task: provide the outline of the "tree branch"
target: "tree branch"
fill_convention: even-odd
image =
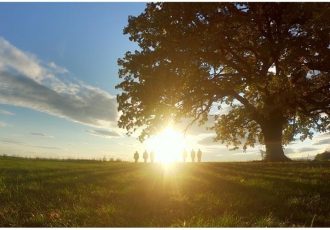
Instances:
[[[251,110],[253,115],[253,119],[259,122],[261,119],[260,120],[260,115],[257,110],[248,100],[237,93],[233,90],[232,89],[231,94],[232,96],[240,102],[247,108]]]
[[[198,114],[197,115],[186,127],[184,131],[184,136],[186,136],[186,133],[191,126],[198,120],[199,120],[201,115],[208,111],[212,105],[213,101],[211,100],[209,100],[209,102],[203,111],[203,108],[202,111]]]

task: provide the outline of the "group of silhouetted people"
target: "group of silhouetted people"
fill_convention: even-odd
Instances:
[[[150,154],[150,162],[153,163],[154,161],[154,153],[152,152],[149,154],[148,153],[146,150],[143,154],[144,163],[147,163],[148,161],[149,156]],[[139,159],[139,154],[137,151],[134,153],[134,157],[135,163],[137,163]]]
[[[200,162],[201,162],[202,155],[202,151],[199,149],[198,148],[197,155],[197,161]],[[190,155],[191,157],[191,162],[195,162],[196,154],[197,153],[193,150],[192,150]],[[186,162],[187,157],[187,153],[185,149],[182,155],[183,159],[183,162]]]
[[[197,154],[197,161],[200,162],[201,162],[202,156],[202,152],[199,148],[198,150],[196,155],[196,151],[192,150],[190,156],[191,154],[191,162],[195,162],[195,159]],[[152,163],[154,162],[154,158],[155,156],[153,152],[152,151],[149,155],[148,152],[146,151],[144,151],[143,155],[144,163],[147,163],[148,161],[149,156],[150,156],[150,162]],[[137,163],[139,159],[139,154],[137,150],[134,154],[134,159],[136,164]],[[183,162],[186,162],[187,156],[187,152],[185,149],[182,154],[183,160]]]

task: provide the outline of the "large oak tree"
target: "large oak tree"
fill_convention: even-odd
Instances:
[[[312,136],[315,131],[324,132],[329,131],[330,91],[329,59],[330,55],[329,33],[330,11],[329,3],[149,3],[142,14],[136,17],[129,17],[129,24],[124,30],[124,34],[128,34],[131,41],[137,42],[140,48],[134,52],[127,52],[123,58],[118,61],[120,68],[119,74],[123,81],[116,87],[122,91],[118,97],[119,109],[122,113],[118,124],[130,133],[135,131],[137,127],[142,127],[141,139],[151,134],[170,119],[177,121],[184,118],[190,118],[194,121],[205,122],[209,117],[210,109],[214,110],[215,106],[220,112],[224,104],[231,106],[229,113],[215,116],[214,127],[217,140],[236,147],[242,145],[244,149],[257,143],[266,144],[266,160],[275,161],[287,160],[282,147],[296,138],[304,139]]]

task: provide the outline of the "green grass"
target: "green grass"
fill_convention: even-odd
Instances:
[[[174,168],[166,170],[157,164],[146,164],[76,161],[34,160],[7,157],[0,159],[0,226],[119,226],[132,227],[185,226],[189,227],[206,226],[222,227],[267,226],[330,226],[330,163],[295,162],[285,163],[224,163],[178,164]]]

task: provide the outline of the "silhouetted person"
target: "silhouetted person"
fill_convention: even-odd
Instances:
[[[194,162],[195,162],[195,155],[196,155],[194,150],[192,150],[191,153],[191,161]]]
[[[150,159],[152,164],[154,161],[154,156],[155,158],[154,153],[155,152],[151,152],[150,155]]]
[[[134,153],[134,157],[135,163],[137,163],[139,159],[139,153],[137,151]]]
[[[145,151],[143,154],[144,163],[147,163],[148,157],[148,153]]]
[[[265,160],[266,154],[266,152],[262,150],[260,150],[261,156],[261,160]]]
[[[183,160],[183,162],[186,162],[187,154],[186,150],[184,150],[182,154]]]
[[[197,153],[197,156],[198,162],[201,162],[202,155],[202,151],[199,149]]]

